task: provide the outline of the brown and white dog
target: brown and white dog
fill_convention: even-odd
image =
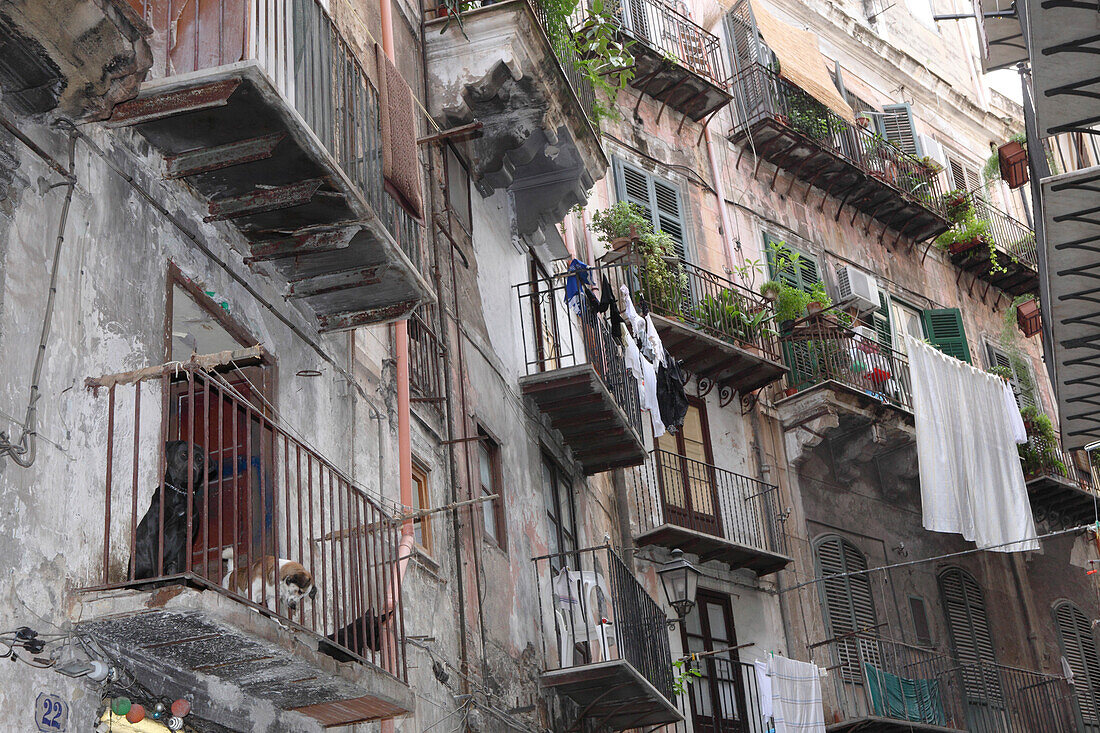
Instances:
[[[227,589],[249,598],[255,603],[266,604],[269,609],[276,610],[276,597],[278,597],[278,611],[295,611],[306,597],[313,599],[317,593],[312,574],[301,563],[268,555],[242,568],[235,568],[233,547],[227,547],[221,555],[227,563],[227,571],[221,584]]]

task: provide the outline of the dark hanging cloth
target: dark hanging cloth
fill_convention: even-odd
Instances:
[[[611,330],[611,334],[614,340],[621,345],[621,325],[625,322],[619,310],[617,300],[615,296],[614,291],[605,274],[601,275],[600,290],[601,296],[599,301],[598,310],[601,313],[608,313]]]
[[[669,433],[676,433],[681,429],[688,410],[689,405],[684,386],[686,381],[676,359],[669,357],[667,367],[663,362],[659,364],[657,374],[657,398],[661,420]]]
[[[566,278],[564,300],[577,315],[582,315],[582,286],[588,286],[592,283],[588,266],[583,262],[575,258],[569,263],[568,270],[570,275]]]

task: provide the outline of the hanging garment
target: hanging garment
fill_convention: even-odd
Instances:
[[[649,413],[655,438],[665,434],[665,426],[661,419],[657,391],[657,375],[651,362],[642,357],[635,341],[626,330],[625,324],[619,324],[624,348],[624,361],[629,372],[634,376],[638,386],[639,398],[641,408]]]
[[[612,336],[618,344],[623,345],[620,326],[624,321],[618,307],[618,303],[615,297],[614,291],[606,275],[601,275],[600,290],[599,313],[608,313]]]
[[[772,688],[772,711],[775,733],[825,733],[824,715],[819,668],[815,664],[797,661],[774,655],[768,659],[768,672]]]
[[[644,318],[638,314],[633,303],[629,290],[625,284],[620,284],[620,294],[623,300],[624,308],[623,312],[634,336],[640,341],[644,341],[647,337],[647,332]]]
[[[900,677],[865,663],[864,667],[870,695],[875,714],[897,720],[945,726],[947,722],[944,710],[939,681],[932,679],[911,679]]]
[[[1006,398],[1006,384],[997,376],[985,373],[912,337],[904,336],[910,364],[924,527],[930,531],[958,533],[981,549],[1011,552],[1040,549],[1016,444],[1027,439],[1015,401]]]
[[[661,419],[667,431],[671,433],[679,432],[688,411],[689,405],[684,386],[685,380],[676,359],[668,359],[668,365],[660,362],[657,371],[657,398]]]
[[[582,286],[591,286],[591,281],[588,266],[583,262],[575,258],[568,264],[568,270],[571,274],[566,278],[564,299],[566,303],[577,315],[581,315],[581,308]]]
[[[757,684],[761,718],[766,721],[773,716],[772,695],[772,688],[771,679],[768,675],[767,661],[757,660],[753,662]]]

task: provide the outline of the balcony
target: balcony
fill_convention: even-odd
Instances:
[[[577,71],[569,52],[555,49],[546,30],[546,13],[536,0],[504,0],[463,12],[460,26],[453,17],[437,8],[438,17],[426,22],[424,34],[430,95],[429,112],[445,128],[454,128],[477,121],[482,124],[477,137],[455,138],[455,143],[469,165],[471,176],[482,197],[504,189],[512,195],[518,233],[531,246],[543,249],[549,260],[568,255],[557,227],[570,207],[587,202],[587,192],[604,174],[609,164],[592,121],[595,93],[587,79]]]
[[[659,733],[767,733],[775,729],[771,719],[764,719],[759,713],[761,706],[761,693],[753,664],[739,660],[736,651],[698,656],[691,664],[702,675],[686,686],[686,692],[678,698],[677,705],[686,720],[661,728]]]
[[[949,240],[948,251],[954,264],[962,271],[968,272],[992,286],[998,288],[1012,296],[1031,293],[1038,294],[1039,288],[1038,261],[1035,234],[1031,228],[976,196],[970,195],[969,199],[976,219],[987,224],[988,232],[983,241],[955,242],[951,232],[946,233],[940,241]]]
[[[1077,526],[1095,521],[1094,503],[1096,499],[1096,491],[1089,476],[1078,469],[1071,454],[1064,450],[1059,440],[1050,445],[1044,437],[1031,430],[1029,425],[1027,444],[1019,446],[1022,466],[1031,505],[1036,520],[1061,527]]]
[[[687,262],[670,263],[668,267],[677,268],[682,275],[677,286],[658,283],[647,277],[638,254],[632,251],[628,256],[600,268],[600,274],[606,274],[618,293],[618,284],[626,284],[635,299],[649,305],[654,323],[667,351],[681,361],[684,369],[700,379],[704,392],[718,386],[724,403],[732,399],[733,393],[746,394],[778,380],[785,374],[771,306],[762,297],[724,277]]]
[[[195,693],[194,709],[240,731],[260,728],[226,693],[269,700],[276,709],[307,715],[328,726],[403,715],[412,709],[413,697],[407,685],[398,527],[382,505],[260,406],[264,401],[246,376],[263,350],[256,348],[234,353],[232,362],[209,357],[89,380],[105,433],[102,452],[83,490],[96,493],[103,509],[102,524],[82,528],[95,548],[95,578],[81,590],[79,630],[96,639],[128,672],[169,698]],[[278,557],[280,583],[235,582],[226,557],[236,570],[256,570]],[[207,677],[219,679],[218,693],[208,690]]]
[[[737,113],[730,139],[735,143],[750,142],[757,156],[839,201],[834,219],[840,221],[845,204],[849,207],[851,225],[861,213],[869,217],[863,231],[868,231],[873,218],[884,228],[880,240],[892,229],[895,242],[902,237],[917,243],[939,235],[948,228],[937,174],[913,157],[867,129],[849,123],[800,88],[760,65],[747,67],[734,79]],[[810,187],[802,200],[809,198]]]
[[[428,403],[438,409],[445,400],[441,367],[442,345],[431,324],[432,315],[430,310],[421,308],[410,316],[408,323],[410,388],[413,402]]]
[[[662,108],[669,107],[695,121],[708,120],[712,114],[726,105],[731,100],[719,39],[671,7],[656,0],[617,0],[606,7],[618,19],[624,39],[633,42],[629,49],[634,58],[635,74],[630,85],[661,102]]]
[[[421,302],[430,299],[431,288],[420,272],[419,224],[384,190],[383,151],[394,146],[384,139],[378,88],[318,0],[289,4],[276,0],[242,3],[231,0],[213,0],[171,19],[164,4],[146,0],[144,12],[154,29],[154,80],[144,83],[137,98],[116,107],[108,125],[132,128],[166,157],[166,178],[181,180],[210,207],[206,221],[228,221],[249,241],[249,264],[262,263],[287,281],[286,296],[314,314],[320,331],[335,331],[404,318]],[[395,157],[417,153],[401,148]]]
[[[762,576],[782,569],[792,561],[787,553],[785,532],[781,521],[777,487],[721,468],[666,451],[654,450],[634,475],[634,493],[637,527],[634,540],[638,546],[655,545],[678,549],[697,555],[701,561],[719,560],[734,569],[747,568]]]
[[[526,374],[518,379],[522,393],[531,398],[569,447],[587,475],[642,463],[646,456],[637,381],[626,367],[621,347],[611,335],[610,327],[583,296],[577,299],[574,307],[566,303],[567,278],[558,276],[535,280],[515,286],[519,302]]]
[[[574,702],[581,717],[616,731],[657,726],[683,719],[672,702],[673,683],[666,615],[609,545],[534,558],[542,627],[544,671],[540,676],[541,685]],[[581,723],[570,719],[557,729],[563,730]]]

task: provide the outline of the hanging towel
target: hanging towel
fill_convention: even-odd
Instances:
[[[898,720],[945,726],[946,722],[939,681],[930,679],[910,679],[897,676],[879,669],[866,662],[864,667],[871,699],[875,714]]]
[[[633,374],[638,386],[640,404],[641,408],[649,413],[652,424],[654,437],[659,437],[665,434],[665,427],[661,419],[657,390],[657,376],[652,363],[642,357],[634,339],[626,330],[626,326],[624,322],[620,326],[624,352],[624,361],[628,370]]]
[[[771,656],[768,661],[768,672],[772,687],[772,711],[775,733],[825,733],[824,713],[820,680],[820,671],[816,664],[797,661],[778,656]]]
[[[583,262],[575,258],[570,261],[568,268],[570,275],[566,278],[564,298],[566,303],[578,317],[582,315],[582,286],[590,286],[591,282],[588,266]]]
[[[756,676],[761,717],[766,721],[773,716],[772,697],[772,688],[771,679],[768,675],[767,661],[757,660],[753,664]]]
[[[381,135],[382,171],[385,187],[402,207],[413,217],[418,220],[423,218],[420,171],[418,153],[416,115],[412,89],[406,82],[380,46],[375,43],[379,103],[381,111]]]
[[[1027,440],[1015,401],[1006,398],[1006,384],[999,377],[981,371],[906,334],[905,341],[910,364],[924,527],[930,531],[958,533],[981,549],[1011,552],[1040,549],[1016,444]]]

